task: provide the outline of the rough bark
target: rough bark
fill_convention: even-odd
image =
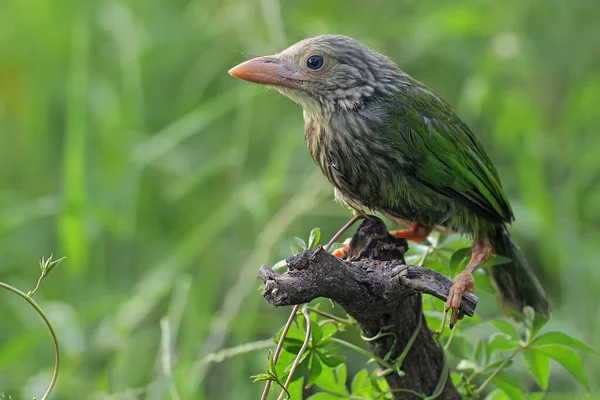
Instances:
[[[365,220],[353,237],[347,262],[335,257],[321,248],[306,251],[287,260],[289,270],[281,275],[263,265],[258,274],[264,282],[264,297],[273,306],[282,306],[306,303],[318,297],[329,298],[341,305],[357,322],[365,337],[373,337],[380,333],[393,333],[368,342],[374,354],[383,359],[391,350],[391,360],[397,359],[410,342],[414,340],[401,367],[404,377],[392,372],[385,377],[396,399],[417,399],[415,395],[405,391],[406,389],[429,396],[442,391],[438,399],[460,399],[450,380],[443,349],[437,343],[428,327],[422,312],[421,293],[427,293],[444,301],[453,282],[443,274],[422,267],[405,265],[403,256],[407,246],[406,241],[390,236],[382,220],[372,218]],[[478,299],[473,294],[465,293],[460,311],[469,316],[473,315]]]

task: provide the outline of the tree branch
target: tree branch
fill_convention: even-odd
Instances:
[[[375,355],[383,358],[391,352],[393,361],[401,355],[409,342],[414,341],[402,364],[403,376],[393,373],[385,376],[396,399],[415,399],[414,394],[396,389],[406,389],[428,396],[433,395],[439,383],[443,381],[442,373],[447,372],[443,350],[436,342],[427,326],[421,310],[421,293],[426,293],[445,301],[452,282],[449,278],[438,272],[422,267],[405,265],[403,256],[407,246],[406,241],[390,236],[383,222],[377,218],[371,217],[363,222],[351,242],[348,261],[341,260],[321,248],[306,251],[287,260],[289,270],[281,275],[263,265],[258,273],[264,284],[264,298],[274,306],[296,305],[309,302],[318,297],[326,297],[338,303],[357,321],[365,337],[373,337],[383,331],[393,333],[369,342]],[[464,293],[460,311],[468,316],[473,316],[478,298],[470,293]],[[445,379],[445,385],[439,399],[459,399],[458,394],[449,379]],[[417,327],[422,317],[421,329]],[[413,335],[418,328],[418,335]]]

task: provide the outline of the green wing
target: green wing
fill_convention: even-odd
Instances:
[[[414,165],[413,173],[418,180],[435,191],[457,200],[493,219],[509,222],[514,218],[510,205],[502,189],[498,174],[480,143],[468,127],[442,99],[425,87],[417,83],[394,102],[394,119],[397,125],[392,129],[394,133],[392,139]]]

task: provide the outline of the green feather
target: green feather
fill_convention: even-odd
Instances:
[[[400,93],[393,99],[386,100],[394,106],[392,129],[388,133],[399,151],[403,152],[414,164],[415,175],[421,182],[435,191],[457,200],[484,217],[501,222],[510,222],[513,218],[512,210],[502,188],[497,172],[480,143],[467,126],[454,112],[449,105],[432,92],[415,82],[415,85]]]

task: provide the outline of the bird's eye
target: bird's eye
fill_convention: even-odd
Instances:
[[[320,55],[313,55],[308,58],[306,62],[306,65],[310,70],[317,71],[324,67],[324,57]]]

